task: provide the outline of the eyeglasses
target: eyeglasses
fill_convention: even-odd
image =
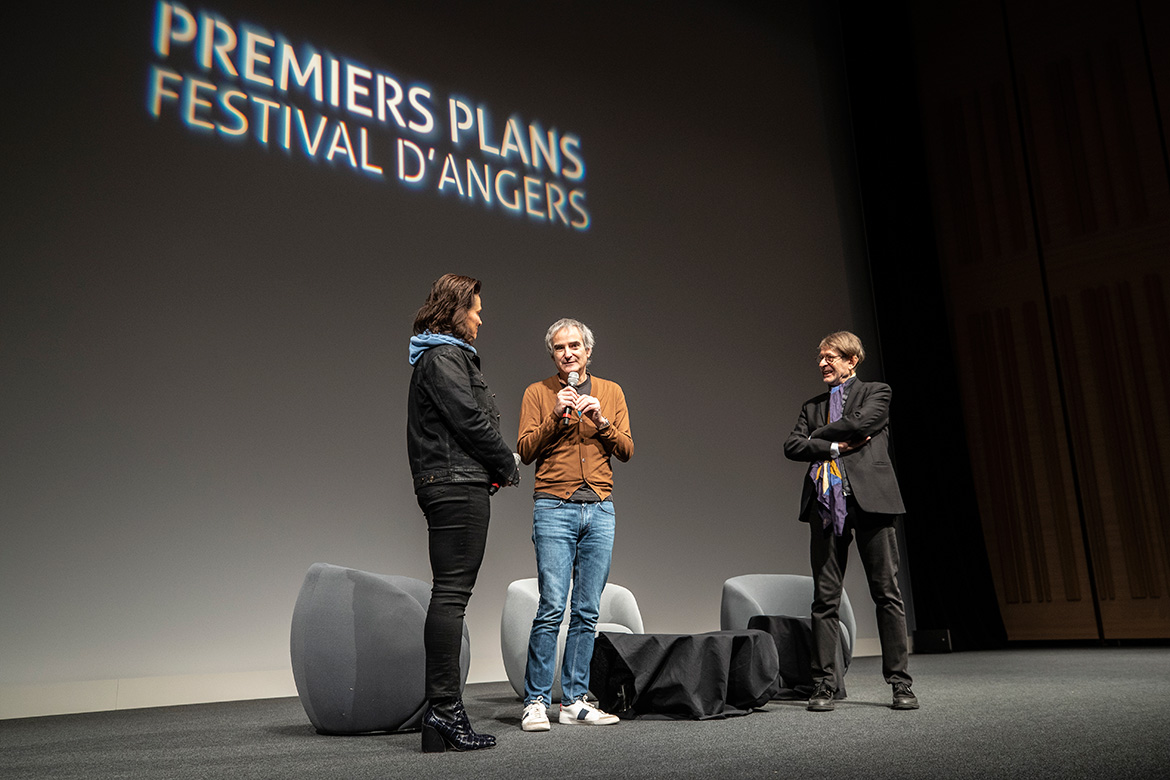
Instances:
[[[837,361],[843,359],[840,355],[823,354],[818,356],[817,362],[818,366],[823,361],[831,365]]]

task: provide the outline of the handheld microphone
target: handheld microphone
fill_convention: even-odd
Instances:
[[[576,388],[579,381],[579,373],[575,371],[568,373],[568,385]],[[568,425],[571,421],[570,407],[566,406],[563,413],[561,421],[561,425]]]

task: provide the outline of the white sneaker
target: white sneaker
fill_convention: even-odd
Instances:
[[[545,705],[542,698],[538,699],[526,705],[523,712],[521,726],[523,731],[529,732],[550,730],[550,722],[548,718]]]
[[[580,698],[567,705],[563,703],[560,705],[559,718],[559,723],[564,724],[591,725],[612,725],[620,722],[618,716],[604,712],[587,702],[584,698]]]

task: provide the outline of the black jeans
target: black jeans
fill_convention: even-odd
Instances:
[[[814,682],[826,681],[833,689],[840,688],[840,677],[845,671],[836,669],[836,652],[839,642],[840,625],[838,616],[850,543],[856,535],[858,551],[876,609],[877,625],[882,652],[883,676],[888,683],[912,683],[908,668],[908,648],[904,606],[897,580],[899,561],[894,524],[896,516],[865,513],[850,496],[847,500],[847,517],[843,535],[835,538],[831,528],[822,530],[819,516],[813,511],[810,524],[811,533],[810,554],[814,584],[814,597],[812,607],[813,652],[812,673]]]
[[[427,699],[432,705],[448,703],[460,698],[460,656],[465,612],[484,554],[490,516],[490,500],[488,484],[448,483],[424,487],[417,492],[417,500],[427,519],[429,535],[429,554],[433,578],[432,592],[425,625],[424,638],[426,652],[425,687]]]

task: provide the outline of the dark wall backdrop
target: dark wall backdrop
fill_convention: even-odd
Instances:
[[[635,590],[649,631],[715,630],[721,581],[738,573],[807,571],[806,531],[794,518],[803,468],[783,460],[780,447],[802,400],[820,391],[814,346],[831,329],[853,328],[876,349],[861,374],[880,375],[835,18],[815,3],[781,2],[766,12],[720,3],[272,3],[224,0],[190,8],[254,25],[430,87],[440,107],[452,92],[490,107],[499,129],[509,113],[580,136],[591,228],[581,232],[397,184],[387,154],[385,181],[302,155],[188,130],[170,107],[157,121],[146,111],[153,2],[24,10],[4,54],[3,278],[0,287],[0,516],[0,686],[286,669],[289,616],[304,572],[314,560],[429,579],[424,521],[414,501],[405,457],[406,345],[412,316],[434,277],[453,270],[483,279],[484,323],[478,347],[512,441],[522,388],[552,372],[541,341],[548,323],[566,314],[586,320],[597,333],[594,369],[626,388],[636,446],[634,460],[616,467],[619,528],[611,579]],[[533,574],[529,468],[522,488],[497,495],[488,552],[469,613],[475,679],[502,679],[497,625],[506,583]],[[855,593],[862,640],[877,643],[858,570],[846,584]]]

